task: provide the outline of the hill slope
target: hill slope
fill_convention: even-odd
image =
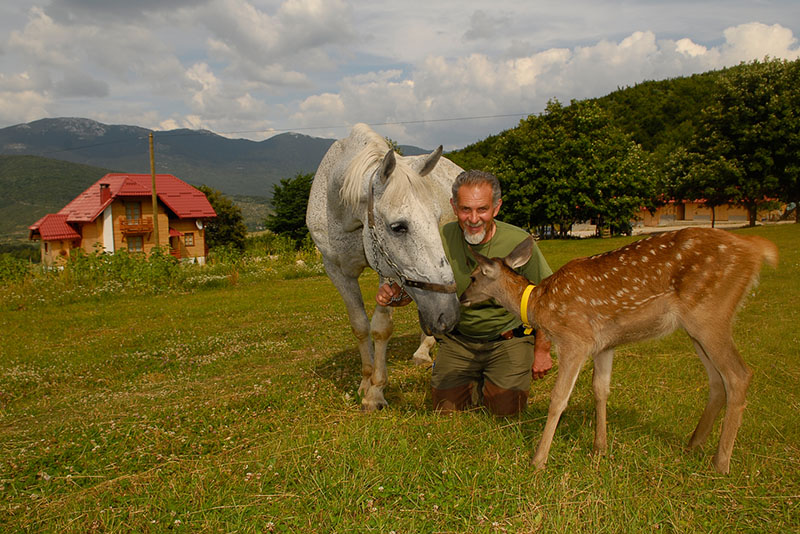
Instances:
[[[334,140],[291,133],[280,134],[260,142],[243,139],[231,139],[206,131],[180,129],[154,133],[156,171],[163,173],[170,173],[193,185],[207,185],[228,195],[239,195],[255,197],[272,197],[273,185],[283,179],[293,177],[297,174],[315,172],[322,158]],[[0,129],[0,155],[35,155],[132,173],[150,173],[149,138],[150,130],[136,126],[103,124],[92,120],[80,118],[59,118],[41,120]],[[428,151],[412,146],[400,146],[406,155],[417,155]]]
[[[292,133],[281,134],[261,142],[228,138],[206,131],[175,130],[164,132],[154,132],[156,172],[171,173],[193,185],[207,185],[230,195],[271,196],[273,184],[299,173],[313,172],[334,140],[311,137]],[[149,130],[134,126],[102,124],[88,119],[72,118],[42,119],[42,120],[0,129],[0,155],[36,155],[99,167],[116,169],[121,172],[150,173]]]
[[[18,240],[27,239],[28,227],[44,215],[58,211],[72,199],[111,170],[36,156],[0,156],[0,189],[4,193],[0,197],[0,241]]]

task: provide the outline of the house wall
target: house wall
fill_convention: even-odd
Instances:
[[[180,241],[180,250],[181,258],[198,258],[199,263],[204,263],[205,257],[205,230],[199,230],[195,223],[195,219],[174,219],[170,221],[170,226],[182,234]],[[186,245],[186,234],[192,234],[193,240],[193,245],[189,246]]]
[[[710,222],[712,217],[712,210],[701,203],[687,202],[683,203],[674,203],[659,207],[652,216],[648,210],[642,210],[641,217],[644,226],[653,226],[668,225],[677,221],[685,221]],[[741,206],[724,204],[715,208],[715,222],[748,222],[748,210]],[[780,216],[781,210],[762,210],[757,213],[757,220],[777,220]]]
[[[117,246],[114,248],[121,248],[128,249],[127,236],[122,233],[119,222],[120,218],[126,218],[126,210],[125,201],[117,200],[112,203],[112,217],[114,224],[114,239]],[[168,229],[169,223],[168,216],[163,205],[158,203],[159,245],[168,248],[169,244],[169,236]],[[127,200],[130,202],[138,202],[140,206],[141,219],[145,219],[152,218],[153,212],[151,199],[145,197]],[[155,231],[143,235],[143,251],[148,255],[156,245],[155,240]]]
[[[81,248],[88,253],[92,253],[98,250],[102,250],[103,242],[103,216],[97,218],[95,222],[83,224],[80,231],[82,235]],[[98,243],[98,247],[94,246]]]
[[[41,260],[43,265],[54,266],[63,265],[69,257],[70,251],[73,247],[73,242],[69,240],[57,240],[55,241],[43,241],[40,248],[41,252]]]
[[[110,224],[113,232],[109,232],[103,216],[99,216],[94,222],[82,225],[82,233],[81,248],[88,253],[104,249],[109,250],[128,249],[128,236],[122,233],[120,219],[126,218],[126,211],[125,200],[116,200],[109,207],[111,218]],[[169,228],[171,227],[182,234],[180,241],[180,252],[182,258],[197,258],[202,263],[205,258],[205,231],[197,228],[195,224],[195,219],[169,219],[166,209],[160,202],[158,208],[159,240],[160,246],[169,249]],[[152,207],[151,198],[144,198],[131,200],[140,203],[140,213],[142,219],[152,219]],[[143,251],[148,255],[156,245],[154,231],[143,235]],[[186,246],[186,234],[192,234],[194,243],[190,246]],[[50,261],[60,253],[51,251],[47,253]],[[112,246],[104,242],[110,237],[114,242]],[[42,247],[42,260],[46,261],[44,247]],[[66,243],[67,254],[69,249],[69,242]]]

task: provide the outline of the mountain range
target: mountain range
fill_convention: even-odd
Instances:
[[[155,170],[160,173],[170,173],[193,185],[207,185],[228,195],[244,195],[254,197],[272,197],[273,184],[297,174],[314,172],[322,158],[334,140],[293,133],[283,133],[259,142],[242,139],[232,139],[204,130],[180,129],[154,132]],[[0,129],[0,155],[35,155],[113,170],[117,172],[150,173],[149,136],[151,130],[136,126],[103,124],[86,118],[56,118],[39,120]],[[405,155],[421,154],[427,151],[411,146],[400,146]]]
[[[55,118],[39,120],[0,129],[0,242],[15,242],[27,239],[27,227],[45,214],[56,212],[107,172],[150,173],[149,130],[136,126],[103,124],[86,118]],[[259,229],[270,210],[269,204],[274,185],[297,174],[314,172],[328,149],[335,140],[290,133],[280,134],[260,142],[227,138],[208,131],[180,129],[154,132],[154,155],[156,172],[172,174],[193,185],[207,185],[229,196],[242,210],[245,223],[251,231]],[[429,152],[414,146],[401,145],[400,150],[408,156]]]

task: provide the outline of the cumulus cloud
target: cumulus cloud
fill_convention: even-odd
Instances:
[[[551,97],[563,101],[604,95],[620,87],[651,79],[660,79],[716,69],[765,56],[793,59],[798,57],[798,47],[791,31],[778,25],[771,26],[755,23],[730,28],[724,32],[725,41],[717,47],[704,47],[687,38],[676,40],[661,40],[651,31],[637,31],[618,41],[602,40],[592,45],[550,49],[522,57],[499,59],[482,54],[453,58],[430,56],[406,76],[400,71],[386,71],[368,76],[350,77],[342,80],[338,93],[306,98],[292,118],[305,124],[324,120],[323,103],[336,108],[336,115],[351,123],[359,121],[412,121],[416,119],[436,119],[540,112]],[[434,146],[441,141],[434,136],[449,128],[447,135],[455,148],[514,125],[518,119],[514,117],[490,122],[504,126],[480,136],[452,124],[396,125],[395,129],[423,146]]]
[[[289,0],[283,3],[273,15],[261,10],[245,0],[222,0],[209,4],[198,10],[196,17],[213,35],[208,41],[210,50],[220,59],[226,62],[228,72],[267,87],[291,86],[298,87],[307,87],[311,85],[308,76],[297,71],[299,67],[311,70],[328,70],[338,62],[332,54],[336,47],[348,44],[353,38],[348,6],[340,0]]]
[[[469,27],[463,36],[467,40],[490,39],[501,34],[504,28],[508,26],[510,22],[509,18],[505,16],[493,16],[482,10],[476,10],[471,17]]]
[[[272,129],[307,129],[364,122],[383,123],[378,130],[402,143],[457,148],[515,125],[527,113],[540,113],[551,97],[564,101],[604,95],[620,86],[707,71],[766,57],[797,59],[800,53],[795,33],[784,21],[800,10],[794,3],[773,2],[756,12],[771,24],[751,22],[753,9],[748,2],[703,3],[689,15],[673,17],[674,8],[653,2],[628,2],[622,13],[610,14],[602,2],[578,2],[580,7],[496,0],[490,8],[476,0],[454,3],[357,3],[346,0],[51,0],[7,0],[19,8],[1,8],[23,21],[8,27],[9,16],[0,22],[0,126],[47,116],[79,116],[156,128],[182,127],[199,128],[259,139]],[[347,134],[345,127],[316,129],[312,134],[338,136]]]

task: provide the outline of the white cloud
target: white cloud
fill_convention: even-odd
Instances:
[[[793,59],[800,57],[797,38],[800,3],[776,0],[756,6],[745,0],[670,3],[630,0],[618,11],[605,2],[537,3],[512,0],[442,2],[364,3],[342,0],[34,0],[7,0],[0,8],[0,127],[45,116],[79,116],[151,127],[200,127],[260,139],[264,130],[342,125],[309,132],[314,135],[347,135],[346,124],[400,122],[376,128],[401,143],[456,148],[515,125],[522,113],[540,113],[550,97],[563,101],[604,95],[620,86],[717,69],[766,56]],[[454,122],[435,122],[445,118],[498,117]]]
[[[727,28],[724,33],[726,43],[720,49],[722,60],[727,63],[746,61],[757,59],[762,59],[766,56],[790,59],[797,59],[800,55],[800,49],[792,31],[778,24],[769,25],[755,22]]]
[[[0,90],[0,123],[7,125],[13,125],[32,121],[49,115],[49,107],[51,104],[51,100],[37,91],[27,90],[10,91]]]
[[[794,58],[798,52],[792,32],[783,27],[748,24],[730,28],[725,33],[725,42],[717,47],[703,47],[688,39],[659,41],[653,32],[635,32],[617,42],[604,40],[589,46],[578,46],[572,49],[550,49],[524,57],[500,60],[480,53],[454,58],[430,56],[407,75],[397,69],[346,78],[340,82],[338,93],[307,97],[292,118],[304,125],[323,122],[329,109],[336,109],[330,117],[341,117],[348,122],[392,122],[507,114],[542,111],[547,100],[555,97],[566,103],[573,98],[600,96],[623,86],[650,79],[660,79],[720,68],[766,55]],[[430,147],[441,141],[435,138],[448,128],[453,148],[489,135],[458,136],[460,126],[453,123],[397,126],[391,127],[402,143],[410,137],[415,143]],[[515,125],[517,117],[502,120],[506,128]]]
[[[493,16],[483,10],[476,10],[470,18],[470,25],[463,37],[467,40],[492,39],[503,33],[503,28],[507,28],[511,22],[508,17],[502,16]]]
[[[684,38],[676,41],[676,51],[687,56],[694,57],[702,56],[708,52],[708,49],[704,46],[696,44],[692,40],[687,38]]]

